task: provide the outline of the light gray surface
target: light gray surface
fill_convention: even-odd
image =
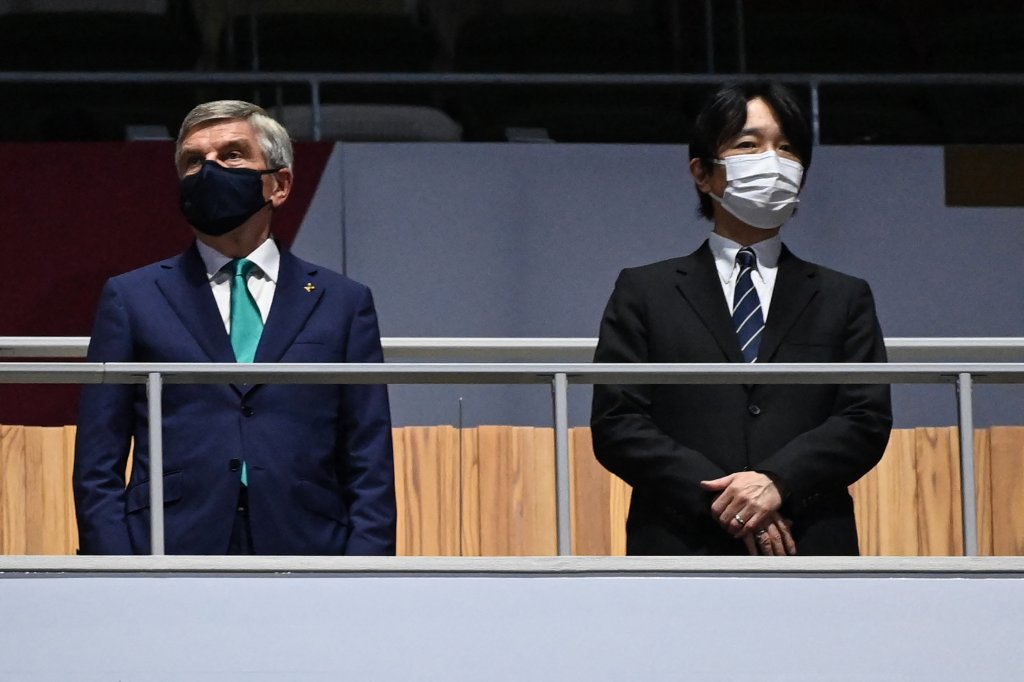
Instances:
[[[985,579],[998,576],[1014,579],[1024,578],[1024,557],[936,557],[804,556],[780,557],[750,556],[654,556],[614,557],[605,556],[477,557],[415,556],[386,557],[330,556],[64,556],[21,555],[0,557],[0,579],[33,579],[74,575],[141,577],[177,574],[198,576],[260,574],[288,577],[309,573],[335,576],[365,574],[384,575],[414,574],[424,576],[471,575],[563,575],[650,575],[748,577],[811,575],[822,577],[922,577],[929,576]]]
[[[394,680],[740,680],[775,681],[948,680],[1016,680],[1024,666],[1024,651],[1016,644],[1024,621],[1024,581],[1017,579],[802,577],[573,576],[527,575],[481,576],[169,576],[127,578],[83,576],[0,580],[0,679],[32,682],[133,680]]]
[[[702,242],[710,226],[695,216],[696,199],[686,169],[686,148],[674,146],[608,145],[368,144],[342,145],[345,236],[348,274],[373,287],[384,336],[552,336],[593,337],[619,269],[687,253]],[[1024,254],[1024,209],[945,208],[941,147],[824,147],[817,150],[799,213],[783,230],[783,238],[798,256],[868,279],[875,293],[886,336],[1024,336],[1024,316],[1009,278]],[[550,412],[546,392],[522,387],[397,387],[391,390],[395,424],[459,424],[461,404],[465,424],[494,423],[549,424]],[[900,387],[895,390],[896,426],[956,424],[956,402],[947,387]],[[977,426],[1020,423],[1024,408],[1024,388],[989,388],[976,394]],[[589,391],[571,393],[570,420],[574,425],[588,422]],[[323,230],[337,230],[337,220],[322,224],[306,220],[301,232],[311,245]],[[998,261],[1009,253],[1009,267]]]
[[[346,268],[345,257],[345,221],[343,159],[342,145],[335,145],[321,173],[317,191],[313,196],[304,218],[304,225],[316,227],[300,230],[291,247],[294,254],[299,257],[339,272],[344,272]],[[295,181],[302,182],[306,179],[298,177]]]

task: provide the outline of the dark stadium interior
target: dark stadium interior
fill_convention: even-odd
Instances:
[[[170,0],[133,3],[80,2],[74,11],[47,11],[48,2],[10,3],[0,10],[0,85],[0,141],[122,140],[128,126],[154,126],[173,135],[183,114],[198,100],[225,97],[252,99],[280,111],[308,108],[311,88],[302,82],[279,83],[270,75],[261,83],[203,82],[205,74],[372,74],[358,83],[324,83],[320,93],[325,118],[324,137],[335,139],[680,143],[688,140],[690,120],[712,81],[739,74],[789,74],[811,106],[810,80],[819,75],[820,141],[827,144],[937,144],[1022,142],[1024,130],[1016,121],[1024,92],[1024,3],[999,0],[748,1],[736,0],[367,0],[338,1],[312,0]],[[556,83],[445,81],[445,76],[462,74],[562,74]],[[57,81],[39,77],[62,72],[150,73],[127,84],[99,75]],[[603,83],[591,75],[680,76],[659,81]],[[330,130],[330,116],[361,116],[360,125]],[[421,83],[389,83],[389,74],[422,74]],[[167,74],[192,74],[198,78],[167,83]]]

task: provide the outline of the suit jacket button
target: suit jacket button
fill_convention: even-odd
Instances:
[[[251,417],[254,413],[253,407],[246,405],[242,405],[241,410],[242,414],[246,417]]]
[[[237,472],[241,470],[242,463],[240,459],[236,458],[229,459],[229,470],[233,472]]]
[[[761,408],[754,404],[750,404],[748,408],[749,413],[756,416],[761,413]]]

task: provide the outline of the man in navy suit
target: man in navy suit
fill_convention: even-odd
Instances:
[[[690,146],[690,168],[700,200],[700,213],[715,224],[707,240],[691,254],[622,271],[605,311],[594,361],[619,363],[884,362],[887,357],[870,287],[865,281],[801,259],[780,242],[779,229],[794,212],[812,154],[812,132],[793,95],[779,84],[761,81],[724,86],[711,97],[696,119]],[[607,468],[633,487],[627,530],[627,551],[631,554],[789,554],[846,555],[859,553],[852,499],[846,488],[872,468],[886,450],[892,419],[888,385],[595,385],[591,421],[595,454]]]
[[[176,147],[182,210],[197,239],[183,254],[108,280],[101,296],[88,353],[89,362],[382,362],[382,352],[374,304],[368,288],[341,275],[303,261],[278,246],[271,235],[272,214],[287,200],[292,184],[292,148],[287,132],[260,107],[241,101],[215,101],[197,106],[183,121]],[[166,385],[163,396],[164,492],[166,552],[176,554],[252,554],[393,555],[396,517],[390,414],[386,386],[243,384],[227,385]],[[73,478],[82,554],[149,553],[149,439],[145,388],[137,385],[96,385],[83,388]],[[125,468],[134,437],[132,479],[126,483]]]

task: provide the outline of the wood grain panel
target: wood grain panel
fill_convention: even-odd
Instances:
[[[964,546],[963,531],[961,481],[959,455],[959,429],[951,427],[937,428],[917,428],[917,446],[915,454],[918,494],[918,503],[916,511],[917,531],[917,556],[949,556],[962,555]]]
[[[27,518],[25,486],[25,426],[0,426],[0,549],[5,554],[26,554],[26,524]]]
[[[79,545],[78,538],[77,522],[71,478],[73,471],[76,426],[72,425],[63,428],[63,458],[66,475],[66,484],[63,492],[65,501],[64,537],[63,542],[67,554],[76,554]],[[130,474],[131,459],[129,455],[128,470]]]
[[[552,430],[546,428],[481,426],[477,430],[477,444],[480,496],[480,553],[485,556],[517,555],[522,556],[552,555],[557,554],[554,449]]]
[[[860,549],[863,555],[885,555],[894,552],[917,553],[916,531],[917,487],[916,481],[915,458],[917,435],[914,430],[893,430],[886,451],[878,465],[850,488],[855,502]]]
[[[614,556],[626,556],[626,523],[631,497],[631,487],[624,481],[616,476],[611,476],[611,488],[610,515],[612,520],[611,531],[610,554]]]
[[[1024,554],[1024,427],[991,427],[990,432],[990,458],[992,553],[999,556]]]
[[[958,436],[955,428],[894,429],[882,461],[850,489],[854,497],[861,554],[876,556],[944,556],[962,554],[963,543],[960,498],[960,484]]]
[[[491,426],[463,430],[444,426],[395,429],[395,459],[399,517],[399,553],[421,555],[550,555],[556,552],[556,513],[553,429]],[[953,428],[895,430],[881,464],[850,489],[854,496],[862,553],[870,555],[946,555],[962,553],[957,429]],[[73,461],[74,427],[56,428],[0,426],[0,552],[7,554],[73,553],[78,543],[70,481]],[[996,427],[975,432],[979,549],[982,554],[1024,555],[1024,427]],[[570,477],[575,554],[620,555],[625,552],[625,524],[630,492],[628,485],[604,470],[593,457],[589,428],[578,428],[570,432]]]
[[[570,480],[572,547],[573,555],[609,555],[611,550],[611,475],[599,464],[594,456],[589,428],[575,428],[570,431]]]
[[[477,428],[464,428],[460,434],[461,468],[461,493],[462,505],[461,528],[461,550],[463,556],[482,556],[481,535],[481,502],[479,436]]]
[[[979,555],[991,557],[994,553],[993,535],[992,531],[993,517],[991,470],[990,433],[989,429],[977,429],[975,435],[975,476],[977,500],[976,510],[977,514]]]
[[[461,473],[459,457],[459,433],[451,426],[433,427],[409,427],[393,430],[398,521],[397,546],[399,555],[430,556],[458,556],[461,551],[460,531],[461,521]]]
[[[32,427],[25,430],[24,449],[25,534],[25,553],[34,555],[65,554],[70,550],[66,545],[67,527],[67,491],[70,487],[72,473],[65,468],[64,451],[64,427]]]
[[[631,491],[630,486],[606,470],[594,457],[591,433],[589,427],[579,427],[571,430],[570,437],[573,537],[573,553],[580,555],[604,555],[625,556],[625,524]]]

